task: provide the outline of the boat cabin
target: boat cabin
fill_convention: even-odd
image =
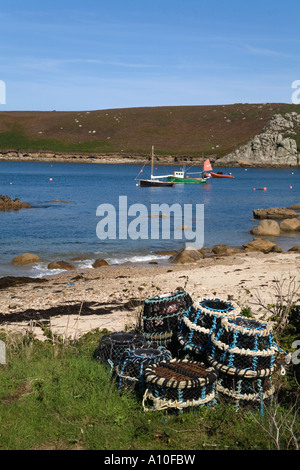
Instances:
[[[173,173],[173,177],[182,178],[184,178],[184,172],[182,171],[174,171]]]

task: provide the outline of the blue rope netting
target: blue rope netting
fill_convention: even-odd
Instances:
[[[223,317],[232,316],[236,316],[240,314],[240,308],[234,303],[225,301],[218,299],[202,299],[197,303],[189,307],[188,311],[182,316],[179,324],[177,337],[184,350],[192,351],[196,354],[200,354],[209,350],[211,342],[210,341],[211,335],[213,331],[217,330]]]
[[[231,376],[225,373],[219,372],[219,376],[217,384],[217,391],[229,399],[234,400],[236,409],[239,409],[240,403],[247,404],[258,405],[262,413],[266,401],[271,399],[275,392],[271,375],[267,377],[257,378],[252,379],[250,378]]]
[[[167,409],[173,409],[182,410],[192,407],[196,407],[208,405],[215,403],[216,392],[215,388],[218,375],[216,371],[210,367],[206,367],[204,363],[182,359],[174,359],[165,363],[155,364],[147,368],[145,372],[147,387],[143,399],[143,405],[145,410],[152,411]],[[149,402],[151,408],[146,408]]]
[[[280,351],[275,342],[272,330],[264,323],[257,320],[249,319],[242,317],[236,318],[223,318],[219,329],[212,333],[211,338],[212,346],[209,355],[209,360],[218,370],[225,371],[230,374],[251,377],[257,377],[268,376],[275,370],[276,364],[276,354]]]
[[[117,366],[120,362],[122,358],[124,353],[128,348],[137,347],[141,347],[145,346],[145,339],[143,335],[132,332],[125,333],[121,332],[115,332],[103,336],[100,341],[98,347],[94,353],[94,358],[106,364],[110,365],[112,369]]]
[[[148,343],[167,346],[172,341],[174,332],[177,330],[179,321],[181,317],[187,310],[192,303],[192,299],[188,293],[184,291],[177,291],[174,293],[170,293],[157,296],[145,300],[142,321],[143,319],[143,333]]]
[[[118,386],[119,390],[123,388],[130,389],[137,389],[140,391],[145,388],[145,376],[144,378],[145,369],[153,364],[157,364],[163,361],[168,361],[172,359],[172,355],[170,351],[162,346],[157,347],[159,348],[145,348],[129,349],[124,352],[122,359],[117,369]]]

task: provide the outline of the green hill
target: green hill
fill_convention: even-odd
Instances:
[[[208,106],[187,106],[134,108],[70,112],[40,112],[36,111],[20,112],[0,112],[0,151],[45,152],[110,155],[120,154],[138,156],[148,155],[153,144],[157,155],[187,156],[193,158],[209,156],[216,159],[231,152],[239,145],[248,141],[261,131],[274,114],[299,111],[299,105],[267,103],[263,104],[243,104]]]

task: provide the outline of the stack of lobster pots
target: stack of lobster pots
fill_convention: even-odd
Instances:
[[[276,368],[276,355],[278,348],[274,340],[272,331],[266,323],[241,316],[239,307],[234,302],[228,302],[218,299],[200,299],[200,301],[193,305],[181,319],[178,332],[178,339],[184,351],[195,358],[200,356],[212,367],[218,372],[217,392],[234,401],[237,407],[242,403],[260,404],[261,409],[265,401],[273,395],[274,389],[272,382],[272,375]]]
[[[103,336],[94,355],[96,359],[110,365],[118,381],[119,389],[138,389],[143,392],[143,404],[145,409],[155,410],[166,409],[184,409],[214,404],[221,394],[225,400],[234,401],[237,407],[242,403],[258,404],[263,408],[264,402],[274,394],[272,376],[276,368],[276,355],[279,349],[274,340],[273,333],[267,323],[241,316],[241,309],[236,303],[215,298],[211,299],[203,298],[194,303],[188,293],[181,290],[145,299],[140,332],[114,333]],[[172,346],[175,340],[176,345],[175,354]]]
[[[240,317],[235,318],[224,318],[218,331],[212,333],[211,340],[212,345],[208,357],[209,363],[218,370],[219,374],[218,390],[228,397],[233,398],[238,406],[241,402],[246,403],[254,403],[259,404],[262,410],[265,401],[269,399],[274,393],[274,387],[272,381],[272,376],[276,369],[276,355],[279,351],[274,339],[272,331],[266,323],[257,320]]]

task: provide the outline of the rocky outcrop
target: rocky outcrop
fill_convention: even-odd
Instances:
[[[288,209],[297,210],[295,211],[300,211],[300,203],[296,203],[296,204],[289,206]]]
[[[251,140],[245,144],[240,146],[233,152],[217,160],[219,166],[223,165],[226,166],[283,167],[298,167],[300,164],[300,150],[297,146],[297,142],[293,136],[300,133],[300,114],[294,112],[283,115],[279,114],[274,115],[273,117],[265,127],[262,133],[258,134]]]
[[[293,252],[300,253],[300,246],[296,245],[297,246],[294,246],[287,251],[289,252]]]
[[[288,209],[284,207],[271,207],[273,208],[261,209],[254,209],[253,212],[253,217],[256,219],[265,219],[282,220],[292,218],[298,218],[300,215],[299,213],[292,209]]]
[[[220,245],[216,245],[211,249],[211,253],[215,255],[224,256],[228,256],[232,255],[241,251],[241,248],[232,246],[225,245],[223,244],[218,244]]]
[[[31,204],[23,202],[16,198],[13,200],[7,195],[0,195],[0,211],[4,211],[19,210],[23,208],[31,208]]]
[[[266,254],[271,252],[280,253],[282,252],[281,248],[279,247],[274,243],[266,239],[258,238],[254,238],[253,241],[243,245],[243,248],[244,246],[246,252],[250,251],[250,252],[254,251],[258,251]]]

